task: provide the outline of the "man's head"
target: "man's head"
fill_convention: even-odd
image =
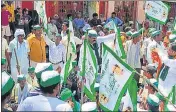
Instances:
[[[42,30],[40,25],[35,25],[33,28],[35,36],[40,38],[42,34]]]
[[[96,31],[94,30],[89,30],[88,33],[88,39],[91,44],[97,43],[96,42],[96,40],[98,35]]]
[[[143,71],[144,71],[144,75],[149,79],[153,78],[155,73],[156,73],[157,70],[155,66],[151,64],[149,64],[145,67],[142,67]]]
[[[149,21],[145,21],[144,24],[144,28],[147,29],[149,28]]]
[[[134,42],[135,44],[140,41],[140,36],[142,35],[138,32],[133,32],[131,36],[133,40],[133,44]]]
[[[169,18],[170,22],[174,22],[174,18],[172,17]]]
[[[153,94],[149,94],[148,99],[147,97],[147,102],[148,106],[147,104],[148,110],[153,111],[159,111],[159,98]]]
[[[28,14],[28,8],[24,8],[23,10],[23,14],[29,15]]]
[[[55,42],[59,44],[62,39],[62,36],[61,35],[57,33],[55,38]]]
[[[18,75],[17,78],[19,84],[21,88],[25,88],[24,87],[26,83],[26,77],[22,74],[20,75]]]
[[[81,12],[77,12],[77,17],[80,18],[81,18]]]
[[[68,22],[64,22],[62,25],[62,30],[65,31],[68,29],[69,25],[69,23]]]
[[[168,51],[167,51],[169,56],[176,57],[176,42],[172,42],[174,43],[171,43],[169,48]]]
[[[40,85],[41,91],[45,94],[50,94],[56,96],[57,96],[60,91],[60,83],[61,79],[60,76],[57,71],[44,71],[46,72],[42,72],[41,76]]]
[[[35,76],[35,68],[33,67],[29,67],[28,69],[28,73],[33,79]]]
[[[35,74],[38,80],[38,84],[40,84],[41,76],[42,73],[46,71],[52,71],[53,69],[53,67],[51,63],[38,63],[35,69]]]
[[[114,12],[113,11],[111,15],[113,19],[114,18],[116,17],[116,13]]]
[[[93,15],[92,15],[94,19],[98,19],[98,14],[97,13],[93,13]]]
[[[153,86],[156,86],[154,87],[158,88],[158,83],[156,79],[152,78],[146,81],[148,81],[148,90],[149,94],[154,94],[156,90],[155,89]]]
[[[16,10],[17,10],[18,13],[22,13],[22,9],[18,6]]]
[[[158,42],[163,40],[161,31],[155,31],[151,33],[151,36],[154,40]]]
[[[25,33],[23,29],[18,29],[16,30],[14,35],[16,39],[17,39],[19,43],[22,43],[25,36]]]
[[[73,99],[73,95],[71,90],[67,88],[66,88],[61,92],[60,97],[60,99],[66,102],[68,102],[68,105],[69,103],[71,107],[74,107],[74,103],[72,99]]]
[[[2,81],[1,84],[1,103],[5,103],[4,104],[8,103],[11,95],[12,90],[15,84],[15,83],[8,73],[4,71],[1,73],[1,75],[2,79],[0,80]]]
[[[68,14],[67,17],[68,21],[70,18],[72,21],[72,14]]]
[[[6,5],[4,4],[2,4],[1,7],[2,10],[6,10]]]

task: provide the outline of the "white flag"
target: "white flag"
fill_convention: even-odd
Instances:
[[[103,43],[103,48],[102,67],[102,71],[100,84],[99,95],[100,107],[105,111],[118,111],[118,109],[120,105],[121,100],[126,90],[134,75],[135,71],[131,67],[118,57],[116,53],[114,52],[108,47],[104,44]]]
[[[81,73],[80,74],[80,75],[85,76],[84,91],[86,95],[91,101],[95,101],[95,88],[94,90],[95,79],[97,75],[97,63],[95,55],[90,45],[87,41],[88,40],[84,40],[84,42],[81,48],[80,53],[79,65]]]
[[[145,12],[147,16],[148,17],[153,20],[160,23],[160,24],[164,24],[166,23],[170,8],[170,7],[161,1],[146,1],[145,6]]]
[[[47,34],[48,32],[47,23],[48,25],[47,19],[45,7],[45,1],[34,1],[35,6],[34,4],[35,8],[34,9],[36,10],[39,16],[39,19],[43,20],[42,21],[42,23],[44,27],[44,30]]]

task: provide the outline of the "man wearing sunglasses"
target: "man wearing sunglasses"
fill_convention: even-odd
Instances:
[[[12,77],[16,83],[17,81],[17,75],[21,73],[21,74],[27,74],[28,72],[29,65],[28,54],[30,50],[29,51],[29,47],[28,44],[26,40],[24,40],[25,34],[24,30],[22,29],[17,29],[14,34],[15,38],[10,42],[8,51],[9,53],[10,59],[11,59],[10,63]],[[19,71],[20,73],[18,73]]]

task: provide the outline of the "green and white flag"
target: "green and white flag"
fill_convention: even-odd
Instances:
[[[128,107],[129,106],[130,107],[132,111],[137,111],[137,90],[138,92],[137,82],[133,79],[129,85],[128,87],[126,96],[127,98],[124,103],[125,103],[124,106],[124,107]]]
[[[145,12],[147,16],[148,17],[153,20],[160,23],[161,24],[165,24],[167,20],[169,11],[170,9],[170,7],[165,4],[161,1],[146,1],[145,6]]]
[[[102,70],[99,93],[99,97],[100,107],[105,111],[118,111],[119,105],[120,107],[121,100],[133,77],[135,73],[135,70],[133,69],[120,58],[117,55],[117,54],[104,44],[103,43],[103,47],[102,66]]]
[[[88,98],[92,101],[95,101],[95,91],[94,87],[95,81],[97,74],[97,63],[95,55],[90,45],[87,41],[87,39],[85,39],[83,45],[81,46],[80,55],[79,66],[81,73],[80,71],[80,75],[85,77],[84,82],[84,92]]]
[[[71,57],[72,57],[70,54],[70,57],[64,65],[63,69],[61,71],[61,75],[60,73],[61,77],[61,83],[67,83],[67,79],[73,68],[72,66],[72,62]]]
[[[44,32],[48,33],[48,28],[47,23],[48,25],[47,19],[45,7],[45,1],[34,1],[34,8],[37,12],[39,16],[39,19],[42,20],[42,24],[44,28]]]
[[[116,26],[114,22],[115,21],[111,21],[109,22],[104,26],[107,28],[114,29],[115,33],[116,33],[115,46],[114,47],[116,48],[112,48],[112,44],[114,44],[114,40],[113,42],[105,42],[106,45],[114,50],[117,54],[117,55],[123,59],[127,58],[126,57],[126,54],[123,46],[122,39],[121,41],[120,29],[117,27]]]
[[[67,37],[71,39],[69,39],[70,41],[70,43],[72,47],[72,52],[76,54],[76,46],[75,42],[73,38],[74,36],[74,32],[73,25],[71,20],[69,20],[69,25],[70,37]]]
[[[104,28],[109,28],[111,31],[112,29],[116,32],[118,32],[114,30],[116,30],[116,26],[114,22],[112,21],[114,20],[111,21],[104,25]]]
[[[123,45],[121,38],[120,29],[116,27],[115,26],[116,31],[115,29],[116,33],[116,38],[115,49],[114,49],[117,54],[120,58],[125,59],[126,57],[126,55]],[[115,24],[114,23],[114,25],[115,25]]]

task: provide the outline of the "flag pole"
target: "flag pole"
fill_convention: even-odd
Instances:
[[[15,48],[14,51],[16,59],[17,67],[16,66],[19,76],[20,74],[20,68],[17,56]]]
[[[155,85],[147,81],[146,82],[148,83],[156,90],[163,96],[164,96],[164,100],[165,98],[169,103],[175,107],[176,110],[176,106],[166,97],[164,95],[158,88],[157,89]],[[147,78],[146,78],[138,72],[136,71],[135,71],[137,74],[145,80],[147,80]]]
[[[82,107],[84,100],[83,101],[84,97],[84,81],[85,77],[84,79],[85,73],[85,68],[86,64],[85,66],[86,60],[86,53],[87,41],[87,37],[88,39],[87,34],[86,32],[86,37],[85,38],[83,46],[84,44],[83,58],[83,60],[82,67],[83,65],[82,70],[82,74],[81,87],[81,107]]]

